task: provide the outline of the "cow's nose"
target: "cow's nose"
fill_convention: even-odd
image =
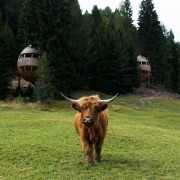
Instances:
[[[93,119],[89,117],[85,117],[83,120],[83,123],[87,125],[91,125],[94,124],[94,120]]]

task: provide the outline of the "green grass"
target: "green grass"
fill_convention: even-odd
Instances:
[[[104,143],[102,152],[103,162],[91,167],[88,166],[82,154],[81,142],[75,132],[73,124],[73,120],[75,112],[70,106],[68,102],[59,101],[49,106],[40,104],[5,102],[0,102],[0,180],[41,179],[72,179],[76,180],[93,179],[107,180],[120,179],[130,179],[134,180],[139,179],[154,179],[175,180],[180,178],[180,101],[171,99],[160,99],[142,98],[137,96],[128,95],[124,96],[120,96],[109,105],[109,122],[107,136]],[[102,94],[104,98],[109,97]]]

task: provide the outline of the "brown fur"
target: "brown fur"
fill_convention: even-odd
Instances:
[[[75,114],[75,127],[76,131],[80,137],[82,144],[83,150],[89,164],[94,164],[93,153],[95,149],[95,161],[99,163],[100,161],[101,163],[101,151],[104,139],[106,135],[107,128],[108,122],[107,114],[107,110],[104,110],[108,107],[107,103],[98,102],[99,98],[100,97],[93,95],[95,96],[84,97],[80,99],[79,99],[78,103],[72,103],[72,107],[79,111]],[[87,126],[87,125],[83,123],[83,120],[87,118],[92,119],[94,123],[91,125]]]

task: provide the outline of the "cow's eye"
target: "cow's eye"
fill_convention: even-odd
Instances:
[[[81,106],[80,109],[80,111],[83,111],[84,109],[85,108]]]
[[[98,111],[99,112],[100,111],[99,106],[95,106],[95,107],[94,111]]]

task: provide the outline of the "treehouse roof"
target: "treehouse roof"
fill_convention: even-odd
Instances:
[[[31,45],[27,47],[20,53],[23,54],[41,54],[44,52],[42,50],[38,48],[39,49],[32,48]]]
[[[147,58],[141,55],[140,54],[137,58],[137,61],[140,62],[149,62]]]

